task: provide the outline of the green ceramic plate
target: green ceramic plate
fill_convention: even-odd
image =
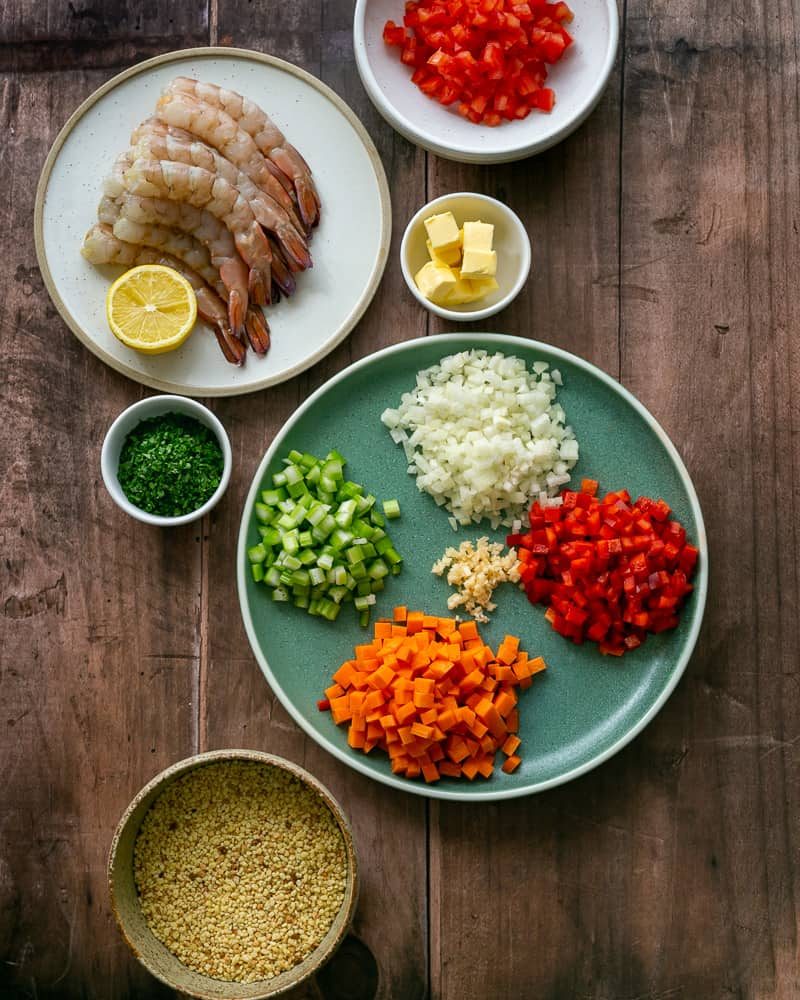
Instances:
[[[603,762],[629,742],[658,712],[676,685],[692,653],[700,627],[707,591],[707,547],[704,525],[695,490],[678,453],[660,426],[636,399],[613,379],[575,356],[540,343],[497,334],[453,334],[408,341],[361,360],[326,383],[297,410],[276,437],[257,470],[244,509],[237,552],[239,597],[246,630],[256,657],[272,689],[295,721],[319,744],[353,768],[396,788],[434,797],[468,800],[520,796],[566,782]],[[376,750],[367,757],[348,748],[345,727],[339,728],[315,707],[332,674],[365,636],[348,606],[333,625],[289,606],[273,603],[264,587],[252,583],[245,550],[259,539],[250,513],[258,491],[268,485],[283,456],[292,448],[321,455],[336,447],[348,460],[346,474],[383,499],[398,498],[403,516],[391,524],[391,534],[405,561],[402,575],[390,578],[377,604],[378,615],[390,615],[394,603],[445,615],[449,586],[429,571],[446,547],[483,534],[502,540],[503,534],[476,526],[453,533],[444,510],[416,488],[401,451],[379,420],[382,411],[415,385],[415,372],[454,352],[481,347],[516,355],[530,364],[541,359],[560,369],[565,383],[558,396],[578,437],[582,457],[572,476],[598,478],[603,491],[622,488],[667,500],[701,552],[694,589],[676,630],[649,638],[643,646],[619,660],[602,656],[593,643],[578,647],[555,634],[544,619],[544,608],[531,606],[521,591],[507,584],[496,592],[498,609],[481,633],[494,648],[506,633],[517,634],[530,655],[544,655],[549,667],[521,697],[522,764],[512,776],[498,772],[488,781],[443,780],[433,786],[392,776],[387,757]]]

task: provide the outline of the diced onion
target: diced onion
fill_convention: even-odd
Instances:
[[[493,528],[523,520],[532,498],[548,502],[570,479],[569,471],[578,460],[578,444],[562,407],[556,401],[556,386],[561,383],[560,373],[551,373],[547,362],[535,362],[530,373],[522,359],[478,349],[445,357],[437,364],[416,374],[416,389],[403,395],[397,409],[386,409],[381,419],[390,430],[392,439],[403,447],[410,474],[416,474],[417,488],[430,494],[439,506],[445,505],[461,526],[487,518]]]

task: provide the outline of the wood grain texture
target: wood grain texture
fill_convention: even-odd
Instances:
[[[393,239],[386,273],[375,301],[347,341],[306,374],[251,398],[216,400],[213,406],[231,434],[235,462],[231,485],[210,532],[207,552],[209,574],[214,583],[208,601],[208,657],[202,671],[205,683],[204,747],[251,746],[279,753],[308,767],[326,783],[351,818],[363,879],[353,938],[331,964],[328,973],[301,993],[330,1000],[402,997],[411,1000],[425,996],[427,973],[425,802],[412,796],[399,796],[342,766],[301,733],[269,690],[249,648],[239,616],[235,584],[236,540],[244,499],[255,469],[276,432],[297,406],[324,381],[356,359],[382,347],[425,333],[425,315],[407,293],[397,262],[401,234],[424,186],[424,155],[391,131],[372,107],[359,82],[352,59],[352,0],[323,3],[306,0],[277,8],[267,1],[243,7],[232,0],[221,0],[218,11],[218,30],[221,43],[245,46],[287,58],[320,77],[351,105],[376,143],[386,169],[393,200]],[[377,983],[371,969],[371,962],[377,962]],[[343,192],[343,197],[357,197],[357,192]],[[285,125],[291,139],[291,121]]]
[[[64,72],[8,72],[0,85],[0,120],[4,137],[0,153],[0,288],[1,408],[0,569],[0,997],[17,998],[166,995],[135,962],[116,931],[109,907],[105,867],[113,826],[135,791],[163,766],[191,752],[196,742],[195,696],[199,661],[200,539],[192,528],[164,534],[134,523],[113,505],[100,480],[99,451],[105,429],[119,411],[142,395],[140,387],[120,377],[83,349],[61,322],[44,289],[34,254],[32,223],[35,182],[51,141],[72,110],[110,75],[65,62]],[[63,20],[65,4],[25,4],[15,22],[3,6],[2,38],[70,46],[85,29],[71,29]],[[151,12],[145,26],[148,36],[175,45],[168,13]],[[186,4],[182,16],[202,23],[202,7]],[[108,41],[104,59],[121,59],[120,48]]]
[[[797,80],[798,13],[793,1],[624,0],[625,27],[618,69],[598,110],[575,135],[543,156],[514,165],[476,169],[425,156],[385,126],[360,88],[352,53],[352,0],[155,3],[9,0],[0,7],[0,288],[0,542],[0,1000],[167,997],[124,949],[108,909],[104,867],[114,823],[134,792],[158,769],[198,749],[239,746],[269,749],[302,763],[326,782],[352,818],[365,881],[354,933],[327,969],[290,1000],[507,1000],[792,1000],[800,994],[798,962],[798,745],[800,366],[797,353],[800,120]],[[384,346],[448,327],[419,308],[405,287],[396,259],[405,222],[424,200],[457,188],[484,191],[509,202],[532,233],[534,269],[523,296],[483,327],[543,340],[583,355],[623,381],[649,407],[678,445],[698,488],[710,538],[711,584],[706,623],[688,674],[657,719],[619,756],[573,784],[533,798],[475,808],[397,795],[336,763],[297,729],[267,688],[243,634],[235,590],[235,546],[244,495],[261,456],[284,420],[309,393],[348,363]],[[225,500],[199,528],[161,534],[132,523],[113,507],[99,480],[99,446],[110,419],[143,392],[87,353],[59,321],[36,268],[32,234],[33,182],[56,130],[80,101],[119,68],[160,51],[209,41],[251,47],[294,61],[330,84],[356,110],[379,148],[393,193],[394,231],[389,265],[377,297],[351,337],[309,373],[255,396],[213,401],[233,440],[235,474]]]

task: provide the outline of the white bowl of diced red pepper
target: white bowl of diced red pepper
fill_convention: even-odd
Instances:
[[[354,46],[358,70],[368,95],[382,116],[406,139],[444,158],[473,163],[509,162],[539,153],[565,138],[586,119],[598,102],[612,72],[617,51],[619,28],[616,0],[572,0],[571,9],[564,3],[532,0],[463,0],[459,5],[442,0],[357,0],[354,23]]]

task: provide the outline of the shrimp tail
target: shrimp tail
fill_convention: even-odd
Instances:
[[[235,335],[240,336],[244,332],[245,324],[245,316],[247,308],[247,301],[240,293],[238,289],[230,289],[228,300],[228,313],[231,329]]]
[[[258,305],[266,305],[271,303],[271,289],[272,279],[271,274],[263,268],[250,267],[248,278],[248,289],[249,295],[253,302]]]
[[[282,227],[278,235],[281,244],[286,254],[288,267],[294,271],[301,271],[313,267],[313,260],[307,247],[291,226]]]
[[[227,327],[222,324],[218,324],[213,327],[214,333],[220,348],[226,360],[230,363],[240,367],[243,363],[246,355],[246,347]]]
[[[280,246],[271,238],[269,239],[272,251],[272,277],[275,284],[287,297],[292,295],[296,289],[296,282]]]
[[[248,339],[254,352],[260,355],[264,355],[270,347],[270,337],[268,325],[262,311],[251,306],[247,311],[245,326]]]

